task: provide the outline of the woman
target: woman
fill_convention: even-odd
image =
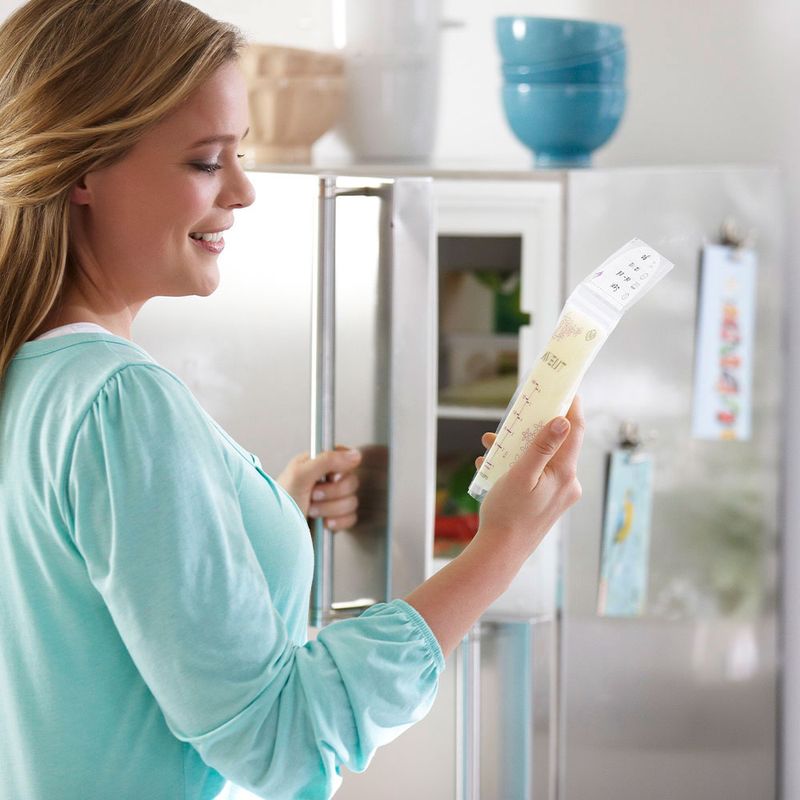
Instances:
[[[461,556],[402,600],[376,605],[358,618],[329,625],[314,642],[306,642],[306,617],[313,558],[305,513],[329,471],[343,474],[317,508],[329,523],[351,526],[355,518],[355,461],[340,451],[293,461],[277,483],[205,413],[182,382],[131,341],[131,323],[144,302],[156,295],[209,295],[220,280],[213,248],[198,239],[232,226],[234,210],[253,203],[253,190],[236,157],[247,127],[246,85],[237,65],[241,34],[178,0],[30,0],[0,27],[0,426],[0,771],[0,800],[214,798],[227,778],[262,797],[325,798],[339,786],[341,766],[363,771],[375,750],[425,715],[433,700],[444,659],[510,581],[552,524],[581,494],[575,475],[583,421],[576,404],[560,428],[547,428],[482,503],[480,531]]]

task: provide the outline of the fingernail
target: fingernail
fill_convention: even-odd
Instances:
[[[354,461],[361,458],[361,453],[356,449],[351,449],[345,452],[345,456],[349,459]]]
[[[332,482],[336,482],[340,480],[342,476],[342,473],[334,473],[331,478]]]
[[[327,523],[326,527],[330,528],[334,528],[338,526],[337,525],[336,520],[331,520]]]
[[[308,512],[308,516],[315,517],[319,514],[319,510],[317,507],[313,506],[309,508]]]
[[[315,500],[320,500],[324,499],[325,495],[324,491],[319,489],[316,490],[312,492],[312,499]]]
[[[556,418],[551,424],[551,429],[554,433],[558,434],[562,434],[567,430],[569,423],[565,418]]]

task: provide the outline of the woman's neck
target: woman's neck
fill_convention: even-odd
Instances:
[[[119,312],[103,312],[90,308],[78,299],[66,299],[51,311],[30,337],[29,341],[49,331],[62,326],[75,323],[94,323],[104,328],[115,335],[131,340],[131,324],[134,319],[128,307]]]

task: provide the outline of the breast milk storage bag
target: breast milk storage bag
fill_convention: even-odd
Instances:
[[[481,502],[491,487],[521,456],[541,429],[553,418],[567,413],[585,373],[605,341],[626,311],[647,293],[675,266],[639,239],[633,239],[617,251],[580,283],[567,299],[551,338],[526,379],[518,388],[497,431],[497,436],[469,487],[468,494]]]

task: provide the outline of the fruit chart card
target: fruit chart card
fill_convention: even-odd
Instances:
[[[751,435],[753,346],[754,341],[757,267],[756,253],[751,249],[734,248],[726,245],[708,245],[703,250],[699,293],[692,421],[692,434],[697,439],[732,441],[747,441]]]

